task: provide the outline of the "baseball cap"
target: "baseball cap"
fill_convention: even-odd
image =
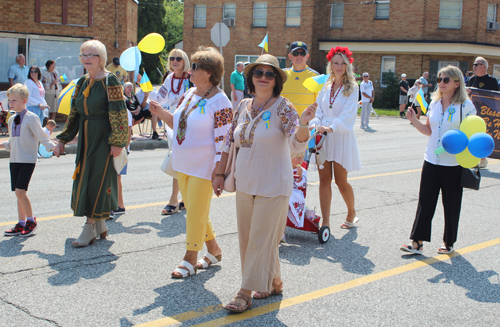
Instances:
[[[290,48],[290,52],[294,51],[298,49],[304,49],[307,54],[308,50],[306,43],[299,41],[295,41],[297,42],[293,42]]]
[[[401,73],[401,78],[407,77],[407,76],[404,72],[402,75]]]
[[[118,57],[114,57],[113,59],[113,63],[118,66],[119,64],[120,66],[120,62]]]

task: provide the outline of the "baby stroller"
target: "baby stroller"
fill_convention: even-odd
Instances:
[[[318,235],[318,239],[320,244],[324,244],[329,240],[330,236],[330,230],[328,226],[322,226],[320,229],[319,224],[321,217],[315,215],[314,211],[310,210],[305,210],[303,226],[299,227],[287,217],[287,226],[295,229],[302,230],[314,233]],[[314,155],[316,156],[316,161],[318,165],[322,165],[324,162],[324,156],[321,149],[323,144],[326,139],[327,132],[325,132],[322,134],[313,130],[313,137],[309,144],[309,148],[306,152],[303,163],[302,164],[302,168],[307,171],[311,156]],[[303,190],[305,199],[305,189],[304,192]]]

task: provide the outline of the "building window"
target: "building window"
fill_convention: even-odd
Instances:
[[[458,68],[460,68],[459,61],[439,61],[438,66],[438,70],[445,67],[449,65],[454,66]]]
[[[376,6],[376,12],[375,19],[389,19],[389,13],[390,5],[390,1],[377,1]]]
[[[194,27],[205,28],[206,26],[206,5],[195,5],[194,22]]]
[[[242,63],[248,62],[253,63],[256,61],[259,56],[257,55],[236,55],[235,58],[235,63],[240,62],[244,62]],[[286,68],[286,57],[277,57],[278,61],[279,61],[279,65],[282,69]]]
[[[300,26],[301,6],[301,1],[287,1],[286,8],[286,26]]]
[[[223,6],[223,18],[234,19],[235,19],[236,9],[236,4],[234,3],[225,3]]]
[[[396,61],[396,57],[389,57],[383,56],[385,57],[382,57],[381,67],[381,71],[380,86],[382,87],[386,87],[386,86],[383,80],[387,78],[387,74],[390,73],[394,74],[395,72]]]
[[[498,80],[500,80],[500,65],[494,65],[493,70],[493,77],[494,77]]]
[[[490,22],[496,22],[496,18],[497,6],[496,4],[488,4],[487,21]]]
[[[331,14],[331,20],[330,27],[333,28],[342,28],[343,26],[344,5],[344,3],[332,3]]]
[[[462,0],[441,0],[440,6],[439,27],[442,28],[461,29],[462,4]]]
[[[258,27],[266,27],[267,25],[267,2],[254,2],[253,21],[253,26]]]

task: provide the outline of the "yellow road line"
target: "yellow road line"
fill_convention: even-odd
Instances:
[[[350,281],[298,296],[255,308],[238,315],[232,314],[196,325],[203,327],[220,326],[240,321],[259,316],[281,309],[289,307],[320,298],[339,292],[377,281],[401,274],[439,262],[447,260],[452,258],[500,244],[500,238],[477,244],[455,251],[448,255],[440,255],[377,273],[359,278]],[[140,327],[165,326],[186,320],[175,320],[165,325],[161,319],[153,322],[139,325]],[[191,312],[183,313],[183,318],[194,316]]]

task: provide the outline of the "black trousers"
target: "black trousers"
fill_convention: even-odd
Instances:
[[[457,238],[458,227],[460,215],[463,190],[460,184],[462,166],[440,166],[424,161],[421,176],[418,205],[415,219],[410,237],[410,239],[417,241],[425,241],[429,242],[431,239],[431,224],[435,211],[440,190],[442,194],[442,201],[444,209],[444,219],[445,219],[443,240],[447,247],[452,247]]]

